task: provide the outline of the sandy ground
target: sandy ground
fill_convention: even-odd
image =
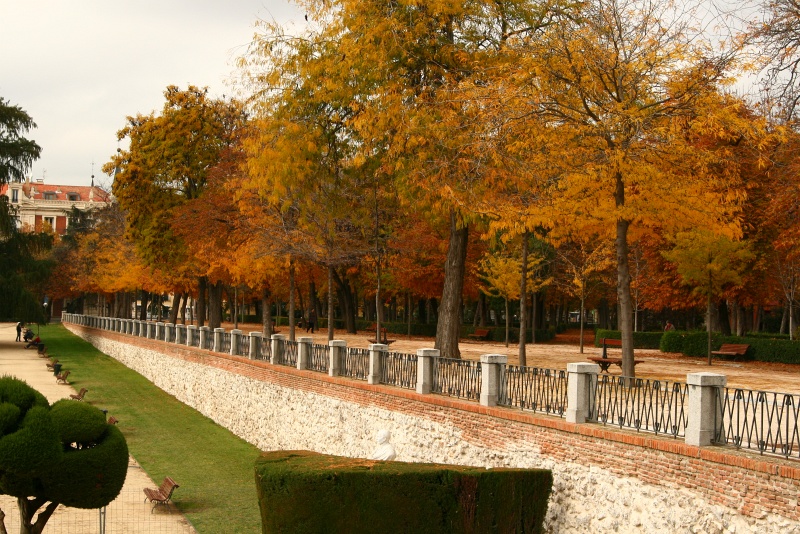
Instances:
[[[664,353],[657,350],[635,350],[635,357],[644,361],[636,366],[637,377],[651,379],[685,382],[688,373],[710,372],[727,375],[729,387],[786,393],[800,394],[800,365],[780,364],[764,362],[714,360],[712,366],[708,366],[705,358],[686,357],[680,354]],[[584,350],[581,355],[579,344],[580,335],[578,330],[570,330],[550,342],[526,345],[527,366],[564,370],[569,362],[586,362],[588,357],[602,356],[602,350],[593,346],[593,332],[584,333]],[[510,364],[519,364],[519,350],[517,345],[506,346],[502,343],[463,340],[459,346],[463,358],[478,360],[481,354],[506,354]],[[390,346],[391,351],[414,353],[420,348],[434,348],[434,338],[390,335],[395,340]],[[374,338],[374,333],[360,332],[356,336],[337,329],[334,338],[347,341],[348,346],[366,348],[369,344],[369,338]],[[314,343],[327,343],[327,330],[313,333]],[[258,325],[239,325],[244,332],[258,331]],[[608,349],[609,357],[620,356],[620,349]],[[611,365],[610,374],[620,374],[619,367]],[[299,328],[295,336],[312,336]],[[288,327],[281,327],[281,333],[288,335]],[[233,328],[233,324],[222,324],[228,330]]]
[[[157,486],[131,457],[125,484],[119,497],[108,506],[107,523],[107,532],[143,532],[186,533],[195,532],[185,519],[173,506],[169,512],[160,506],[151,513],[151,505],[144,502],[143,488]],[[25,381],[44,395],[51,404],[76,392],[72,386],[57,384],[53,373],[46,368],[47,359],[38,357],[34,349],[24,350],[24,343],[15,342],[15,324],[0,323],[0,375],[12,375]],[[79,510],[60,506],[48,522],[45,532],[97,532],[99,528],[98,510]],[[7,514],[6,523],[9,532],[18,531],[18,517],[16,500],[3,494],[0,498],[0,507]],[[46,329],[41,329],[41,338],[46,341]],[[85,401],[91,403],[91,390],[86,395]],[[120,421],[120,427],[124,434],[124,421]]]

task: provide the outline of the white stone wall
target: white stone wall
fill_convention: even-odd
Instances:
[[[800,533],[800,523],[775,515],[766,515],[757,519],[741,515],[728,508],[712,504],[690,490],[652,485],[633,477],[619,477],[605,470],[569,462],[557,462],[539,455],[535,448],[526,443],[509,441],[503,450],[491,450],[476,444],[454,427],[380,408],[361,405],[243,377],[226,371],[169,357],[158,352],[88,334],[82,335],[96,347],[149,379],[156,385],[262,450],[304,449],[343,456],[368,457],[375,448],[375,436],[380,429],[390,429],[398,461],[446,463],[491,467],[543,468],[553,470],[554,482],[546,523],[547,532],[556,533],[749,533]]]

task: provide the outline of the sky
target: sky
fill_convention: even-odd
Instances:
[[[259,18],[297,26],[302,24],[302,13],[286,0],[106,0],[0,0],[0,97],[23,108],[38,126],[25,135],[42,146],[42,157],[33,164],[30,174],[33,180],[42,178],[49,184],[89,185],[93,171],[96,184],[109,188],[112,180],[100,170],[119,147],[115,132],[125,126],[125,117],[160,110],[164,102],[163,92],[168,85],[208,87],[211,95],[233,94],[228,82],[235,72],[235,59],[244,54],[256,30],[254,24]]]

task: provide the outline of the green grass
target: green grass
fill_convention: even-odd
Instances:
[[[180,486],[174,494],[176,505],[200,533],[254,533],[262,531],[254,479],[254,464],[261,451],[158,388],[145,378],[102,353],[60,325],[51,325],[41,332],[42,339],[46,341],[48,353],[57,358],[71,373],[68,380],[78,389],[85,386],[89,391],[85,400],[120,419],[119,428],[126,437],[130,453],[158,485],[165,476],[172,476]]]

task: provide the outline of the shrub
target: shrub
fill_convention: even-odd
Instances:
[[[329,533],[379,532],[384,534],[403,533],[467,533],[504,532],[541,533],[552,483],[551,471],[532,469],[498,469],[432,464],[375,461],[326,455],[305,451],[275,451],[262,454],[254,466],[263,532]]]

